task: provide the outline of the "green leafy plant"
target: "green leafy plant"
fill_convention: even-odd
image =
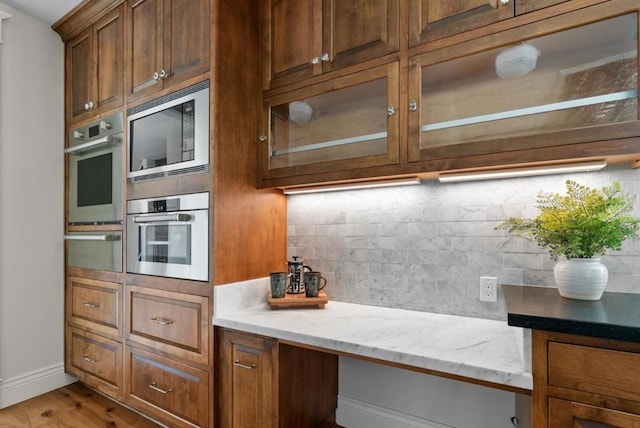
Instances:
[[[505,230],[511,235],[536,241],[539,246],[548,250],[554,260],[563,255],[568,259],[575,258],[590,258],[596,255],[603,255],[609,249],[620,250],[623,242],[629,238],[634,239],[638,238],[639,220],[631,215],[637,196],[623,194],[620,183],[615,181],[612,186],[594,189],[581,185],[574,181],[566,180],[567,195],[563,196],[557,193],[540,192],[537,197],[537,206],[541,213],[534,219],[510,217],[496,227],[497,230]]]

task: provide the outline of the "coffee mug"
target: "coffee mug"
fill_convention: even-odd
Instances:
[[[321,272],[313,272],[305,272],[303,277],[306,297],[317,297],[319,293],[326,285],[326,279],[321,276]]]
[[[271,296],[274,298],[281,298],[285,297],[287,291],[288,281],[288,274],[285,272],[273,272],[270,274],[271,292]]]

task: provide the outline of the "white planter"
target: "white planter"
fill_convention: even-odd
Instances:
[[[582,300],[599,300],[601,297],[606,287],[608,279],[608,271],[598,258],[572,258],[574,259],[564,260],[557,263],[554,268],[554,276],[560,295],[567,298]]]

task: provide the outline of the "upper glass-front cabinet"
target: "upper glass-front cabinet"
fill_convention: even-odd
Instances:
[[[260,137],[263,169],[263,178],[273,178],[293,176],[299,177],[308,174],[351,170],[364,167],[384,165],[398,162],[398,135],[399,131],[398,106],[398,62],[365,71],[271,98],[265,101],[263,116],[263,133]]]
[[[518,43],[490,50],[480,50],[470,55],[461,54],[455,59],[442,61],[436,53],[429,53],[411,59],[409,81],[409,160],[414,161],[486,154],[630,137],[637,135],[638,105],[638,42],[637,13],[631,13],[523,40]],[[538,30],[530,27],[522,29],[523,37]]]

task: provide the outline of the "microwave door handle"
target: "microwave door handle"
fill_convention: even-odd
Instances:
[[[156,214],[140,216],[134,216],[134,223],[146,223],[169,222],[174,222],[187,221],[191,220],[192,215],[183,213],[175,213],[171,214]]]
[[[86,152],[91,150],[95,150],[105,145],[117,145],[121,143],[120,137],[116,135],[109,135],[111,136],[106,136],[97,140],[66,148],[64,150],[65,153],[71,155],[80,155]]]
[[[64,239],[70,241],[119,241],[121,236],[114,234],[94,234],[88,235],[64,235]]]

